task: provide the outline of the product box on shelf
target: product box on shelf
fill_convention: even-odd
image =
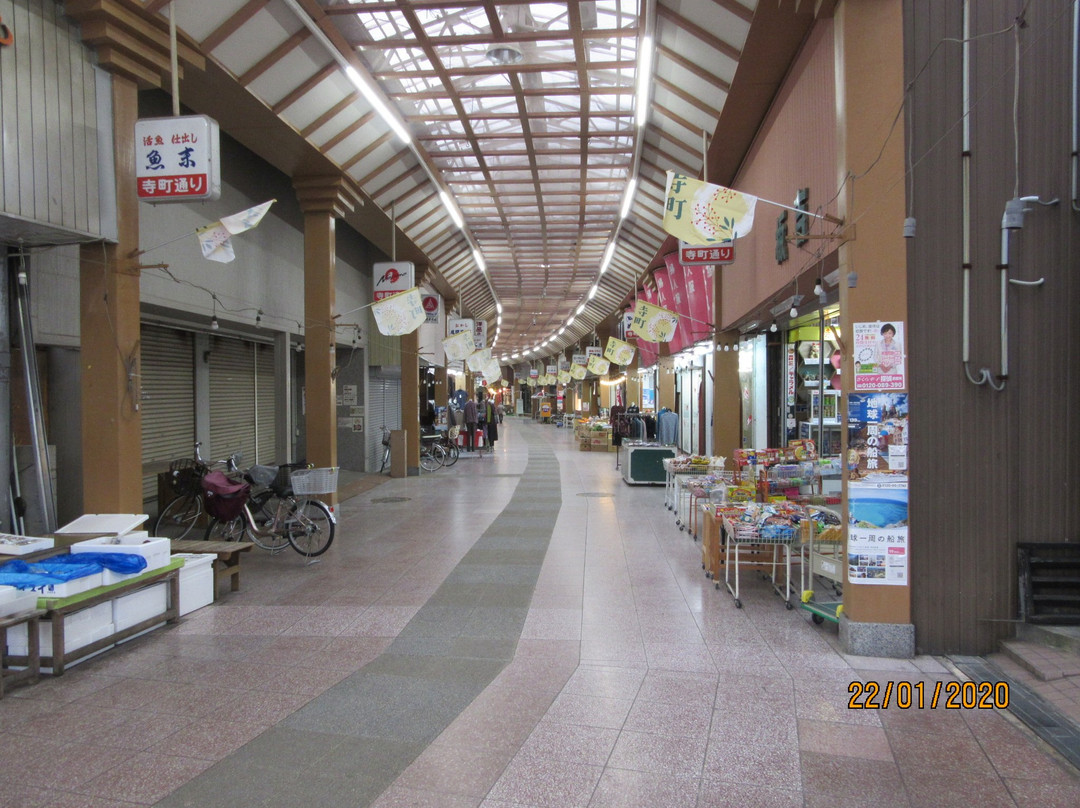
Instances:
[[[213,562],[216,557],[212,554],[180,553],[172,555],[172,558],[184,558],[184,565],[179,572],[179,615],[182,616],[212,603],[214,599],[214,583]]]
[[[91,553],[127,553],[141,556],[146,559],[147,565],[143,570],[132,574],[118,574],[106,569],[103,574],[103,584],[108,585],[151,572],[166,566],[170,563],[170,541],[166,538],[150,538],[144,530],[119,536],[106,536],[84,540],[72,545],[70,549],[72,554]]]

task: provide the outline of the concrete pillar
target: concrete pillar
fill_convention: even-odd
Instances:
[[[138,115],[136,82],[116,74],[112,78],[115,179],[118,232],[117,243],[85,245],[80,249],[80,279],[83,511],[91,513],[140,513],[142,509],[142,441],[140,395],[140,325],[138,260],[130,257],[139,250],[139,204],[136,190],[134,128]]]

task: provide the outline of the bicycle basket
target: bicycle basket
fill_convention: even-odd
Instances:
[[[254,484],[261,486],[269,486],[275,479],[279,471],[278,466],[262,465],[254,465],[247,472],[247,476],[251,479]]]
[[[199,481],[206,472],[206,466],[191,458],[182,458],[171,462],[168,481],[171,489],[179,496],[199,491]]]
[[[338,467],[328,467],[294,471],[291,476],[291,481],[293,493],[298,496],[307,496],[334,493],[337,489]]]
[[[222,521],[229,521],[240,515],[247,500],[250,490],[250,485],[244,481],[239,483],[229,479],[224,473],[215,471],[204,476],[201,481],[207,511],[215,518]]]

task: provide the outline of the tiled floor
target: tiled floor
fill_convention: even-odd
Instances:
[[[507,419],[493,457],[465,457],[452,469],[368,488],[340,506],[339,538],[320,563],[309,566],[296,554],[245,556],[243,589],[182,621],[0,700],[0,805],[99,808],[107,806],[375,806],[379,808],[635,808],[751,806],[1072,806],[1080,805],[1080,777],[1007,715],[992,710],[848,709],[850,681],[938,683],[955,679],[946,663],[930,657],[907,661],[845,656],[837,651],[835,626],[815,627],[803,610],[786,611],[764,582],[744,577],[741,611],[702,574],[699,547],[675,528],[660,487],[625,486],[615,469],[615,454],[578,452],[571,431]]]

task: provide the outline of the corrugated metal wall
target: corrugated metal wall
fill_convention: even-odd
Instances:
[[[82,45],[78,27],[63,16],[59,3],[34,0],[0,0],[0,17],[15,37],[13,43],[0,48],[0,212],[80,232],[96,234],[103,231],[99,203],[99,167],[96,75],[91,53]]]
[[[1012,238],[1011,277],[1047,280],[1040,288],[1011,287],[1008,292],[1009,376],[1003,392],[968,382],[962,365],[963,147],[962,45],[955,41],[964,38],[963,3],[907,0],[905,9],[907,79],[913,82],[910,150],[914,167],[911,204],[917,220],[917,238],[908,241],[910,326],[911,470],[912,599],[917,648],[930,652],[987,653],[1013,632],[1017,609],[1016,542],[1080,540],[1080,431],[1075,411],[1080,395],[1080,259],[1080,220],[1069,204],[1073,3],[1064,0],[1026,5],[1025,27],[1019,30],[1020,68],[1018,166],[1014,164],[1013,110],[1015,42],[1011,29],[1019,4],[1002,0],[971,2],[971,228],[971,369],[974,376],[984,367],[997,374],[1000,367],[1000,282],[1001,220],[1006,201],[1016,193],[1063,200],[1058,206],[1033,208]]]

